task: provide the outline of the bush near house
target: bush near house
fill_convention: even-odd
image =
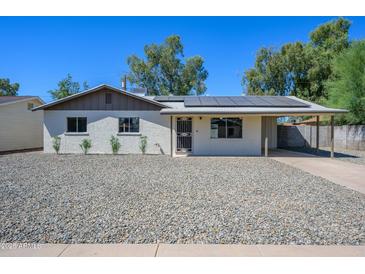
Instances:
[[[119,151],[121,146],[120,142],[118,138],[112,135],[110,141],[110,142],[112,149],[113,154],[117,154]]]
[[[146,152],[147,144],[147,136],[141,136],[140,139],[140,146],[139,146],[142,153],[143,154],[147,153]]]
[[[57,155],[58,153],[59,155],[59,152],[61,144],[61,138],[58,136],[52,138],[53,147]]]
[[[89,150],[92,146],[91,144],[91,140],[89,139],[83,139],[80,145],[81,148],[85,155],[87,154]]]

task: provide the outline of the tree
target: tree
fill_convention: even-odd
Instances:
[[[351,25],[350,21],[343,18],[339,18],[339,19],[325,23],[320,26],[312,32],[310,33],[310,37],[311,43],[314,47],[329,51],[338,53],[345,49],[349,46],[348,32]]]
[[[309,82],[308,91],[309,97],[303,97],[315,101],[322,102],[329,98],[325,86],[325,82],[332,76],[332,63],[334,58],[349,47],[350,43],[349,38],[349,29],[351,25],[350,21],[340,17],[339,19],[326,23],[320,26],[310,34],[310,42],[308,46],[308,59],[310,62],[310,66],[308,70],[308,77],[307,81]]]
[[[202,57],[198,56],[194,56],[186,59],[184,64],[181,58],[184,57],[183,48],[180,37],[175,34],[166,38],[163,44],[159,45],[153,44],[144,46],[145,60],[134,55],[130,56],[127,61],[130,71],[127,77],[129,82],[133,85],[137,85],[147,89],[150,95],[189,95],[193,94],[200,95],[206,91],[205,81],[208,77],[208,73],[204,66],[204,61]]]
[[[323,24],[310,33],[310,42],[306,43],[301,42],[289,43],[284,45],[278,50],[271,48],[263,48],[258,51],[254,68],[247,70],[243,77],[242,84],[248,94],[259,95],[267,94],[272,95],[292,95],[315,102],[320,102],[328,98],[325,87],[325,83],[330,77],[332,73],[331,64],[334,57],[349,47],[349,40],[348,33],[350,25],[349,21],[340,17],[339,19]]]
[[[344,115],[336,121],[340,123],[359,124],[365,123],[365,41],[359,41],[353,43],[350,48],[345,51],[334,59],[332,68],[333,70],[333,76],[326,83],[329,97],[328,106],[348,109],[349,113]]]
[[[52,96],[53,99],[60,99],[76,93],[80,92],[80,85],[78,82],[74,82],[71,75],[67,73],[67,77],[59,82],[58,83],[58,89],[48,91]],[[83,83],[83,89],[85,90],[89,88],[87,83],[85,80]]]
[[[286,81],[285,77],[284,60],[281,55],[281,54],[275,51],[271,48],[261,48],[256,57],[255,68],[246,71],[245,76],[243,79],[243,85],[247,84],[247,90],[248,94],[265,95],[282,95],[286,94],[286,87],[285,83]]]
[[[19,89],[20,85],[17,83],[15,83],[11,84],[9,79],[7,78],[4,78],[0,79],[0,96],[17,96],[17,93]]]

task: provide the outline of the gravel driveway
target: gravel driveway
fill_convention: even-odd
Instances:
[[[0,156],[0,242],[79,243],[232,243],[255,244],[365,244],[365,195],[345,188],[270,159],[260,158],[171,158],[167,156],[55,155],[36,153],[24,153]]]

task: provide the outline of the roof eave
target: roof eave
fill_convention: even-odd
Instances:
[[[201,111],[197,110],[188,110],[170,109],[168,110],[161,110],[160,113],[162,115],[220,115],[218,114],[227,115],[231,114],[234,115],[288,115],[286,116],[294,115],[298,115],[300,114],[307,115],[311,114],[312,115],[320,114],[325,115],[332,115],[344,113],[348,113],[348,110],[338,109],[331,109],[315,110],[311,109],[305,110],[302,109],[297,111],[289,111],[285,110],[281,111],[277,110],[273,111],[243,111],[221,110],[210,110],[212,111],[205,110]]]
[[[1,106],[9,105],[21,102],[24,102],[32,100],[37,100],[43,104],[44,104],[44,102],[40,97],[36,96],[31,96],[33,97],[25,98],[20,100],[16,100],[4,103],[0,103],[0,107]]]

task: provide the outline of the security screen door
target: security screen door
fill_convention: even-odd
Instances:
[[[192,118],[182,117],[184,118],[177,118],[177,125],[176,129],[177,137],[177,152],[191,152],[192,150]]]

